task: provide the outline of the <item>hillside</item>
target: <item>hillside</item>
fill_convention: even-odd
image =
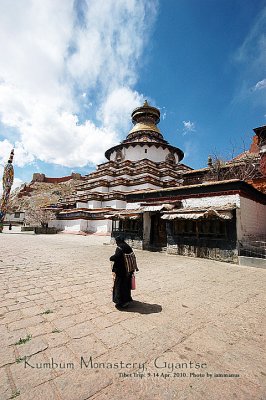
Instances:
[[[26,211],[30,209],[39,209],[48,205],[57,203],[59,199],[68,195],[75,193],[75,187],[81,181],[77,179],[71,179],[67,181],[59,183],[35,182],[31,182],[30,184],[26,184],[22,185],[19,189],[17,189],[11,194],[9,207],[9,211]]]

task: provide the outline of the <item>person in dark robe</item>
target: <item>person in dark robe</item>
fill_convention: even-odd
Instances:
[[[117,247],[114,255],[110,257],[110,261],[114,262],[113,266],[112,271],[115,277],[114,281],[113,292],[113,301],[116,305],[117,308],[124,308],[128,306],[129,302],[133,301],[131,294],[131,279],[132,273],[128,273],[125,264],[124,258],[124,254],[128,254],[132,252],[132,248],[127,244],[121,236],[117,236],[116,241]]]

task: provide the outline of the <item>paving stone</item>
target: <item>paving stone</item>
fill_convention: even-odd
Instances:
[[[29,317],[38,315],[42,313],[43,311],[43,309],[39,306],[35,305],[37,306],[33,306],[25,308],[22,309],[21,312],[24,317]]]
[[[55,321],[54,322],[55,325],[58,330],[63,330],[70,327],[74,326],[77,322],[76,321],[75,315],[70,315],[70,316],[59,318],[54,318]]]
[[[45,400],[43,399],[52,400],[58,400],[60,399],[54,388],[54,386],[49,382],[42,384],[35,388],[26,389],[26,392],[21,394],[18,398],[18,400]]]
[[[45,357],[46,361],[50,364],[56,376],[60,375],[66,372],[66,371],[80,369],[80,356],[75,354],[67,345],[63,345],[56,347],[47,349],[41,354]]]
[[[7,369],[3,367],[1,368],[0,369],[0,399],[3,400],[9,400],[12,395],[12,391],[6,370]]]
[[[131,400],[137,399],[142,400],[152,399],[153,400],[188,400],[195,399],[203,400],[203,397],[197,397],[197,393],[195,393],[195,397],[182,397],[182,391],[190,384],[187,382],[164,380],[150,377],[141,379],[132,377],[130,378],[121,378],[100,393],[98,397],[97,395],[92,399],[99,400],[105,400],[107,397],[115,400],[121,400],[124,398]]]
[[[54,319],[66,317],[72,317],[70,316],[75,315],[80,311],[79,307],[75,306],[75,308],[72,304],[72,306],[64,306],[60,307],[60,305],[56,310],[53,317],[54,317]]]
[[[22,338],[26,338],[28,332],[25,328],[10,332],[7,329],[5,336],[5,341],[6,341],[8,346],[13,345],[17,342]]]
[[[95,332],[96,337],[98,337],[105,344],[110,348],[115,347],[123,343],[128,342],[132,339],[134,338],[134,336],[121,326],[117,324],[111,327],[105,328],[97,332]]]
[[[17,301],[14,299],[9,299],[1,301],[1,307],[7,307],[12,306],[17,304]]]
[[[109,386],[112,381],[110,377],[105,372],[101,372],[97,373],[93,371],[86,371],[86,373],[81,374],[79,370],[75,370],[64,374],[54,380],[54,383],[59,392],[64,400],[83,400],[88,399],[96,393],[100,391],[104,388]]]
[[[16,385],[18,391],[25,394],[33,388],[36,387],[45,382],[47,382],[55,378],[56,376],[53,369],[47,367],[47,361],[42,354],[38,354],[18,363],[13,364],[10,368],[13,379]]]
[[[24,308],[28,308],[36,306],[35,305],[35,303],[27,300],[28,301],[23,302],[19,301],[17,301],[15,305],[9,306],[8,307],[9,311],[21,310],[21,312]]]
[[[110,303],[103,305],[98,306],[98,310],[105,314],[106,314],[110,313],[114,311],[114,303],[110,302]]]
[[[42,338],[47,344],[49,348],[53,348],[67,343],[71,340],[70,337],[63,332],[60,331],[55,328],[52,332],[52,333],[47,334],[42,336]]]
[[[96,329],[99,330],[99,329],[109,327],[113,325],[113,322],[111,318],[110,319],[107,315],[105,316],[101,316],[91,319],[91,322],[94,324]]]
[[[43,322],[45,320],[40,316],[32,316],[34,317],[30,317],[14,322],[8,324],[8,329],[11,330],[11,331],[29,327],[32,326],[34,326]]]
[[[137,350],[141,350],[143,355],[147,359],[154,358],[168,349],[181,342],[184,340],[184,334],[176,331],[172,332],[172,331],[168,332],[167,336],[162,334],[162,330],[158,329],[154,329],[145,334],[139,335],[130,341],[131,346]]]
[[[18,352],[21,358],[26,357],[24,356],[28,357],[34,355],[43,351],[47,349],[49,347],[48,346],[41,338],[37,337],[38,338],[32,338],[28,341],[26,343],[22,344],[16,346]]]
[[[0,307],[0,316],[3,316],[8,310],[8,308],[6,307]]]
[[[145,316],[144,318],[134,317],[136,318],[127,319],[121,322],[120,325],[125,328],[130,332],[134,334],[135,335],[139,335],[148,332],[156,327],[156,325],[151,323],[145,322]]]
[[[0,347],[0,368],[6,365],[10,364],[15,363],[16,359],[15,352],[14,354],[14,349],[11,347]]]
[[[20,291],[14,290],[16,291],[9,292],[4,295],[4,299],[17,299],[19,297],[23,297],[28,295],[28,292],[24,290]]]
[[[107,346],[106,346],[98,339],[93,335],[92,335],[77,339],[73,340],[67,345],[76,356],[80,361],[81,357],[85,358],[83,359],[88,359],[92,356],[93,357],[97,357],[107,352],[108,348]]]
[[[35,326],[31,326],[27,328],[27,330],[33,337],[45,335],[48,333],[52,333],[53,330],[55,330],[55,328],[53,324],[49,322],[43,322]]]
[[[12,322],[20,320],[23,316],[21,311],[19,310],[15,310],[17,311],[11,311],[6,313],[3,318],[0,318],[0,324],[8,324]]]
[[[96,331],[96,326],[89,321],[87,321],[82,323],[81,323],[74,326],[66,329],[65,331],[67,335],[68,335],[74,339],[77,339],[88,335]]]
[[[104,314],[100,311],[94,305],[94,309],[91,304],[92,303],[83,303],[85,304],[81,304],[79,307],[81,311],[86,313],[86,318],[91,320],[92,319],[102,315]]]

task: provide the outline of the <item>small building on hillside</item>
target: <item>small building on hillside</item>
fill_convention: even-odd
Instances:
[[[16,212],[11,212],[6,214],[4,221],[4,224],[9,224],[11,223],[13,225],[23,225],[25,221],[25,212],[23,211],[14,211]]]

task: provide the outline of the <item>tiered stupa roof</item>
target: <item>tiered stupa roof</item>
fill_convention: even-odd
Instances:
[[[157,125],[160,120],[160,109],[150,106],[146,100],[143,106],[136,108],[131,114],[133,126],[126,138],[119,144],[107,150],[105,155],[109,162],[98,165],[97,170],[84,177],[83,182],[78,185],[76,189],[76,194],[63,199],[59,204],[63,207],[72,207],[75,202],[77,207],[86,207],[90,208],[101,207],[121,207],[125,206],[125,195],[129,192],[140,190],[162,188],[173,186],[178,186],[182,184],[182,174],[187,171],[192,169],[178,162],[183,159],[184,153],[178,148],[170,145],[164,138]]]

